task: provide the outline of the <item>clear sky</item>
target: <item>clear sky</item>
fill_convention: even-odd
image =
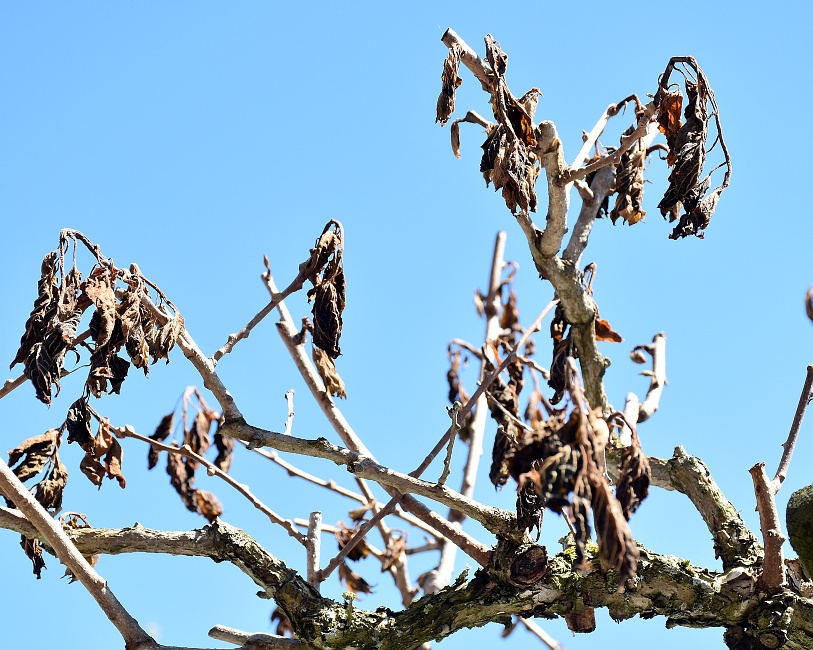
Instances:
[[[495,233],[508,230],[507,256],[520,264],[516,284],[523,323],[529,323],[551,297],[551,288],[537,278],[522,232],[479,173],[481,129],[463,127],[461,160],[451,154],[448,130],[433,123],[443,61],[441,34],[451,26],[478,52],[490,32],[508,55],[507,80],[516,96],[535,86],[543,92],[536,118],[556,121],[569,160],[606,106],[632,93],[652,93],[670,55],[695,55],[715,90],[735,172],[704,239],[672,241],[656,207],[668,174],[663,161],[651,160],[645,194],[646,221],[631,228],[598,222],[583,261],[599,264],[594,288],[601,313],[626,340],[601,348],[614,361],[605,378],[610,400],[619,408],[629,390],[643,395],[649,382],[627,358],[630,348],[666,331],[668,384],[658,414],[639,429],[648,454],[669,457],[678,443],[702,459],[753,530],[758,531],[749,467],[763,459],[774,472],[813,352],[813,326],[804,315],[803,294],[813,280],[809,252],[811,215],[803,138],[810,98],[810,3],[548,3],[419,3],[7,2],[0,4],[0,209],[4,231],[0,360],[12,361],[35,295],[40,263],[64,226],[81,230],[121,267],[134,261],[180,308],[192,337],[210,354],[268,301],[259,279],[265,253],[280,285],[288,283],[329,218],[345,224],[348,294],[339,370],[348,388],[343,412],[381,462],[410,472],[446,428],[445,346],[455,336],[480,343],[484,330],[471,302],[475,286],[485,286]],[[130,555],[103,558],[97,568],[126,607],[165,644],[226,648],[205,635],[214,623],[268,633],[271,606],[236,568],[202,559]],[[3,578],[0,603],[4,647],[116,648],[122,645],[119,635],[79,584],[68,585],[55,558],[37,582],[12,532],[0,531]],[[206,522],[184,509],[161,467],[147,474],[144,445],[128,439],[124,444],[125,491],[107,481],[99,492],[79,473],[80,450],[63,445],[69,478],[64,508],[85,513],[94,526],[188,530]],[[278,430],[286,419],[284,392],[296,389],[294,435],[338,441],[314,404],[269,319],[217,367],[250,423]],[[651,549],[719,569],[705,525],[683,495],[655,490],[630,523],[636,537]],[[106,396],[93,405],[113,421],[149,435],[187,385],[201,382],[177,348],[169,365],[157,364],[147,379],[132,371],[119,396]],[[331,524],[352,507],[334,495],[303,485],[259,457],[238,455],[231,472],[285,517],[304,517],[317,506]],[[541,623],[571,649],[623,641],[662,648],[722,647],[722,631],[664,630],[664,618],[615,624],[599,612],[597,633],[573,639],[562,621]],[[61,423],[84,380],[70,376],[50,409],[36,401],[29,383],[2,400],[2,451]],[[304,551],[228,487],[204,476],[198,483],[224,501],[224,520],[243,528],[294,568],[304,569]],[[782,512],[792,491],[810,482],[813,435],[805,428],[778,503]],[[398,605],[395,590],[373,564],[356,569],[377,588],[359,606]],[[442,648],[499,647],[499,625],[445,639]],[[464,70],[457,110],[489,112],[478,83]],[[495,493],[483,471],[475,497],[487,503],[513,509],[513,490]],[[349,477],[328,462],[296,460],[306,470],[351,485]],[[549,514],[541,541],[554,548],[566,529]],[[630,119],[615,119],[601,141],[613,145]],[[310,311],[302,293],[287,300],[296,320]],[[434,566],[435,553],[410,560],[416,575]],[[502,647],[534,643],[522,629]],[[332,576],[323,592],[337,598],[343,589]],[[549,347],[539,336],[539,362],[548,366]],[[488,542],[485,531],[469,523],[466,530]],[[494,430],[485,437],[488,458]],[[449,483],[459,484],[459,464]]]

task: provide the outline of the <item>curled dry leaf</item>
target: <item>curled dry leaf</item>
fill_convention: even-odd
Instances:
[[[233,452],[235,445],[235,440],[230,436],[221,433],[219,427],[214,436],[214,442],[218,452],[213,464],[223,472],[228,473],[232,462]]]
[[[806,294],[805,303],[806,314],[811,321],[813,321],[813,284],[808,290]]]
[[[51,429],[43,434],[27,439],[16,448],[8,452],[9,456],[8,464],[17,478],[23,482],[41,472],[45,465],[52,456],[60,432],[56,429]]]
[[[336,536],[339,550],[343,549],[345,545],[351,540],[359,528],[358,524],[353,528],[347,528],[343,522],[339,522],[336,527]],[[347,555],[348,559],[355,561],[365,558],[370,554],[370,547],[364,538],[357,543]]]
[[[381,571],[382,573],[387,571],[398,563],[406,548],[407,544],[406,536],[394,534],[390,536],[390,542],[387,546],[382,560]]]
[[[360,576],[351,570],[344,561],[338,566],[338,575],[340,583],[344,583],[349,591],[355,594],[363,593],[364,594],[371,594],[373,591],[372,587]]]
[[[171,433],[174,427],[174,411],[163,417],[155,431],[149,438],[158,442],[163,442]],[[148,469],[152,469],[157,465],[159,458],[159,450],[151,445],[148,454]]]
[[[627,521],[648,495],[651,473],[649,461],[641,448],[636,435],[632,445],[625,448],[622,453],[622,461],[616,491],[616,497],[621,506],[624,517]]]
[[[314,345],[322,349],[331,359],[336,359],[341,353],[339,345],[342,323],[341,310],[339,306],[340,298],[336,285],[330,280],[319,284],[315,289],[315,296],[313,310],[313,321],[314,325],[313,338]]]
[[[616,169],[616,178],[614,191],[617,195],[615,206],[609,215],[614,225],[619,217],[630,226],[642,220],[646,213],[642,210],[644,183],[644,173],[646,157],[646,149],[642,139],[638,139],[627,151],[622,154]],[[636,130],[636,125],[633,125],[622,134],[622,139],[631,135]]]
[[[271,622],[278,621],[276,629],[276,635],[291,638],[297,638],[290,621],[283,611],[277,606],[273,611],[270,618]]]
[[[630,358],[634,363],[639,364],[643,364],[647,362],[647,358],[644,352],[647,348],[644,346],[639,345],[634,348],[633,349],[630,354]]]
[[[634,578],[639,554],[630,530],[619,503],[612,495],[605,479],[596,470],[588,476],[592,493],[591,506],[593,511],[602,570],[616,569],[619,574],[619,583],[618,592],[623,594],[627,580]]]
[[[223,513],[223,508],[221,503],[216,496],[209,492],[199,489],[195,491],[195,500],[197,507],[197,512],[206,518],[209,522],[213,521]]]
[[[591,606],[585,606],[579,609],[574,609],[564,615],[565,620],[569,630],[575,634],[580,633],[590,633],[596,630],[595,609]]]
[[[65,486],[68,478],[68,474],[66,469],[59,459],[58,453],[54,453],[54,461],[50,472],[46,478],[37,484],[34,495],[38,502],[46,509],[50,509],[59,510],[62,506],[62,499]]]
[[[312,357],[316,368],[325,385],[326,390],[329,394],[337,397],[346,398],[345,386],[336,369],[333,359],[320,347],[312,345]]]
[[[77,442],[82,449],[89,453],[93,452],[94,438],[90,426],[90,411],[87,402],[84,398],[80,398],[73,403],[67,413],[65,425],[69,434],[67,438],[68,443]]]
[[[44,561],[42,558],[42,547],[39,541],[35,539],[31,539],[21,535],[21,545],[27,557],[32,560],[34,574],[37,576],[37,579],[41,579],[41,572],[43,568],[46,568]]]
[[[461,157],[460,150],[460,128],[459,124],[460,120],[455,120],[451,126],[450,132],[451,140],[451,144],[455,157],[459,158]]]
[[[515,292],[511,289],[505,303],[501,306],[503,307],[500,318],[500,326],[505,330],[514,330],[519,328],[519,312],[517,306],[517,301]]]
[[[515,358],[505,366],[510,378],[507,384],[499,375],[486,391],[491,398],[488,402],[491,416],[498,424],[498,432],[496,436],[492,452],[492,464],[489,475],[490,479],[496,488],[505,484],[509,475],[511,458],[514,452],[515,444],[520,432],[516,422],[521,422],[518,412],[519,404],[519,395],[524,385],[523,372],[523,367],[520,361]],[[489,372],[493,369],[489,361],[486,365]]]
[[[10,365],[11,369],[18,363],[24,363],[35,343],[42,340],[46,327],[56,313],[58,304],[58,283],[56,273],[57,252],[51,252],[44,257],[41,268],[41,277],[38,283],[38,295],[25,326],[25,331],[21,339],[19,349]]]
[[[675,138],[678,133],[682,123],[680,118],[682,109],[683,96],[679,86],[677,86],[673,89],[662,93],[660,103],[658,107],[657,118],[660,132],[665,135],[670,151],[667,161],[668,166],[672,166],[675,161],[675,157],[673,149],[673,145]]]
[[[100,489],[105,472],[110,479],[115,478],[123,489],[126,485],[126,481],[122,473],[122,461],[123,451],[119,443],[111,433],[108,419],[101,419],[99,430],[94,440],[92,449],[88,451],[80,464],[80,470]]]
[[[451,115],[454,111],[455,103],[456,89],[461,85],[462,81],[458,74],[461,50],[459,45],[455,43],[451,47],[444,63],[442,75],[442,89],[437,101],[436,122],[440,122],[443,127]]]
[[[198,512],[197,502],[194,494],[196,490],[192,486],[195,479],[194,474],[194,470],[189,467],[182,456],[177,453],[168,453],[168,459],[166,471],[170,478],[170,483],[179,495],[187,509],[193,512]],[[174,442],[172,446],[176,446]]]
[[[209,430],[212,422],[211,411],[202,410],[196,416],[190,428],[184,432],[184,445],[187,445],[193,453],[200,455],[206,452],[210,446]],[[199,461],[192,459],[186,459],[186,463],[194,471],[200,467]]]
[[[624,340],[617,332],[613,330],[608,321],[596,317],[594,325],[596,339],[600,341],[621,342]]]
[[[103,267],[96,268],[86,280],[82,287],[87,297],[96,308],[91,321],[91,335],[98,347],[103,347],[110,341],[116,321],[116,316],[114,287],[116,279],[115,269],[111,265],[110,269]]]

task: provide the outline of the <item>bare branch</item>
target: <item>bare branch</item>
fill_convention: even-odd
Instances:
[[[784,450],[777,471],[773,480],[772,489],[775,495],[781,487],[786,477],[789,465],[804,417],[808,405],[813,397],[813,365],[808,365],[806,378],[794,418],[787,441],[782,445]]]
[[[663,331],[654,336],[651,344],[647,346],[639,346],[635,349],[645,349],[652,357],[652,370],[649,374],[651,381],[645,400],[639,406],[637,422],[643,422],[650,418],[658,408],[661,395],[664,387],[667,383],[665,368],[665,351],[666,335]]]
[[[526,629],[552,650],[565,650],[564,646],[557,641],[546,632],[537,624],[533,621],[519,616],[519,622],[521,622]]]
[[[294,417],[293,401],[294,391],[292,388],[285,393],[285,397],[287,402],[288,414],[285,424],[285,428],[284,432],[286,435],[290,435]]]
[[[563,259],[571,262],[579,268],[581,255],[588,242],[589,235],[604,199],[612,193],[615,180],[615,175],[613,166],[608,166],[598,171],[589,186],[593,197],[583,200],[581,210],[567,246],[563,255]]]
[[[211,638],[243,646],[248,650],[286,650],[311,648],[313,646],[308,645],[297,639],[291,639],[279,636],[266,634],[253,634],[220,625],[217,625],[209,630],[208,634]]]
[[[786,585],[785,567],[782,546],[787,539],[783,534],[775,500],[775,494],[765,469],[765,462],[756,463],[750,470],[753,479],[764,547],[764,559],[761,577],[761,582],[766,590],[772,593],[779,591]]]
[[[322,513],[319,511],[315,511],[310,514],[306,539],[307,559],[307,582],[318,591],[320,583],[320,536]]]

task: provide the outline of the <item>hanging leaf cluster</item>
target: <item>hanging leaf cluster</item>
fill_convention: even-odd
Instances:
[[[65,230],[61,232],[58,249],[46,255],[42,264],[37,296],[11,367],[19,363],[25,363],[25,375],[34,385],[37,398],[48,405],[52,402],[55,387],[58,394],[67,351],[72,350],[79,356],[77,329],[84,311],[93,305],[94,309],[88,330],[95,345],[88,346],[91,352],[89,373],[86,382],[87,391],[99,398],[105,392],[118,393],[132,363],[147,374],[149,360],[168,359],[168,354],[183,329],[183,319],[169,300],[156,288],[156,304],[163,302],[172,309],[173,317],[159,319],[148,307],[144,299],[149,297],[146,280],[134,264],[128,270],[116,268],[111,261],[101,255],[97,247],[76,231]],[[77,240],[85,244],[96,255],[97,265],[84,282],[75,262]],[[65,255],[72,239],[74,246],[74,264],[66,274]],[[127,285],[117,299],[117,282]],[[131,361],[119,355],[123,346]]]
[[[705,75],[692,57],[673,57],[659,81],[659,91],[655,98],[658,108],[657,118],[660,130],[665,135],[669,149],[667,163],[672,169],[669,178],[669,186],[658,206],[663,216],[672,221],[679,220],[669,238],[676,239],[692,235],[702,237],[704,229],[708,226],[721,194],[728,184],[731,171],[730,159],[721,132],[719,116],[713,92]],[[702,178],[707,152],[706,146],[710,121],[713,116],[717,129],[715,144],[719,142],[725,158],[726,173],[722,184],[709,193],[712,171]],[[673,88],[667,86],[672,70],[679,70],[684,75],[687,104],[683,114],[686,122],[681,122],[680,115],[684,97],[679,87]],[[682,63],[686,70],[675,67]]]
[[[491,101],[496,124],[467,116],[453,123],[451,133],[453,151],[459,158],[459,124],[463,122],[486,124],[487,137],[482,146],[483,151],[480,168],[487,186],[493,183],[495,191],[500,190],[509,210],[536,211],[537,201],[535,186],[540,170],[539,160],[533,149],[537,143],[533,121],[540,94],[539,89],[533,88],[518,99],[513,96],[504,79],[507,63],[507,56],[501,49],[499,44],[490,34],[485,37],[486,57],[494,81],[489,90],[492,95]],[[439,99],[438,110],[439,122],[441,101],[446,95],[446,67],[454,59],[459,67],[459,55],[454,54],[457,46],[453,46],[444,66],[444,88]],[[443,124],[454,109],[453,94],[451,103],[444,101],[444,107],[450,111],[444,114]],[[458,67],[453,70],[456,77]]]
[[[450,363],[450,367],[447,373],[447,381],[449,389],[448,394],[449,403],[453,406],[457,402],[464,406],[468,401],[470,397],[460,378],[459,374],[461,362],[461,349],[453,351],[449,345],[448,354]],[[476,405],[469,412],[457,433],[460,439],[468,443],[471,437],[471,427],[476,409]]]
[[[609,428],[599,409],[589,410],[584,405],[582,393],[574,388],[574,371],[570,370],[568,389],[571,395],[572,408],[569,414],[563,409],[554,411],[549,418],[530,431],[522,431],[507,458],[506,470],[518,483],[517,517],[521,528],[529,530],[541,523],[541,510],[545,507],[570,519],[574,529],[578,562],[585,560],[585,546],[591,535],[590,516],[591,512],[599,549],[599,555],[603,570],[616,569],[619,575],[619,590],[624,591],[626,581],[635,576],[638,553],[627,522],[629,516],[646,496],[645,484],[648,489],[649,468],[639,446],[625,457],[628,461],[623,462],[617,495],[613,495],[610,487],[599,468],[609,439]],[[569,369],[575,368],[573,360],[569,358],[567,365]]]
[[[208,407],[197,389],[190,387],[184,393],[181,403],[182,412],[181,416],[183,435],[182,445],[200,457],[211,447],[210,429],[213,423],[217,423],[218,427],[214,435],[214,443],[218,453],[213,464],[222,471],[228,472],[232,462],[232,455],[235,443],[233,438],[219,431],[221,419],[220,413]],[[180,496],[183,503],[189,511],[197,513],[212,521],[223,513],[222,505],[214,494],[194,487],[196,470],[202,465],[197,459],[184,457],[181,453],[168,452],[166,470],[172,486]],[[150,439],[163,444],[172,435],[175,428],[175,409],[161,419]],[[152,469],[158,465],[162,450],[151,444],[147,457],[148,469]],[[197,398],[196,415],[192,418],[187,418],[187,409],[193,395]],[[170,448],[181,448],[176,441],[172,441]]]
[[[642,139],[638,139],[631,147],[622,154],[615,171],[616,177],[614,191],[617,195],[615,204],[609,215],[614,225],[620,217],[624,223],[631,226],[642,220],[646,213],[643,209],[644,172],[646,161],[646,148]],[[622,134],[622,140],[633,134],[638,124],[633,124]]]

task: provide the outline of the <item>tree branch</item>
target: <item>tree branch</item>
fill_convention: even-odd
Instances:
[[[781,487],[785,479],[790,462],[807,407],[813,397],[813,365],[808,365],[806,378],[794,418],[787,441],[783,445],[783,454],[773,481],[772,489],[775,495]]]
[[[93,568],[77,549],[59,525],[35,499],[4,462],[0,459],[0,491],[12,501],[39,533],[36,537],[42,537],[54,550],[60,560],[84,586],[123,637],[127,650],[132,650],[144,646],[156,645],[154,640],[127,611],[113,594],[106,582]]]

